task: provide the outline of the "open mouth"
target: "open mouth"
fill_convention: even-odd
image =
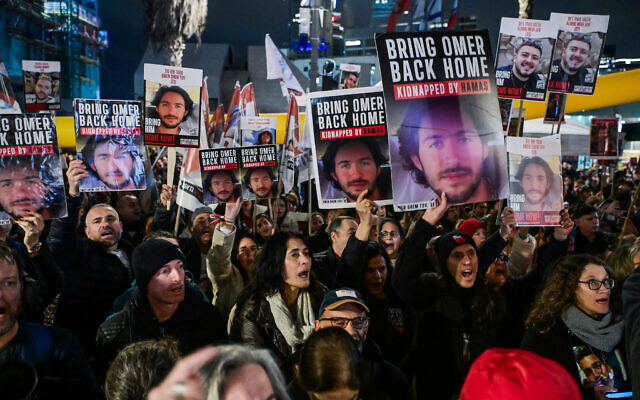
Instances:
[[[0,307],[0,316],[2,316],[6,314],[7,312],[7,308],[5,307]]]
[[[609,299],[607,296],[606,298],[602,298],[596,299],[596,303],[599,304],[607,304],[609,303]]]
[[[309,279],[309,277],[310,271],[308,270],[304,271],[301,272],[297,274],[300,279]]]
[[[472,278],[474,274],[472,269],[466,269],[462,271],[462,277],[465,279],[470,279]]]
[[[109,230],[105,231],[103,231],[100,235],[101,238],[106,238],[113,237],[114,235],[113,231]]]

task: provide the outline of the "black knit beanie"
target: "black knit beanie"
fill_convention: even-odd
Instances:
[[[441,236],[438,240],[436,248],[436,253],[438,258],[438,262],[442,272],[447,271],[447,259],[455,247],[465,244],[471,244],[477,252],[477,248],[475,243],[471,237],[459,231],[452,231]]]
[[[137,246],[133,251],[132,260],[134,272],[136,280],[136,284],[143,294],[147,294],[147,287],[150,280],[159,269],[169,262],[177,259],[185,261],[185,257],[179,247],[172,243],[164,239],[154,238],[146,241]]]

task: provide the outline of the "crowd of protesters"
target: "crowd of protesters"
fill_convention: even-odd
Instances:
[[[151,156],[156,185],[143,192],[80,193],[78,183],[87,173],[78,160],[66,156],[67,217],[46,221],[36,213],[0,227],[0,399],[444,399],[603,399],[614,393],[632,392],[640,400],[640,245],[640,203],[634,194],[640,175],[626,164],[609,174],[603,169],[578,170],[569,161],[563,164],[565,208],[558,227],[517,227],[514,213],[503,201],[450,206],[444,192],[434,209],[402,213],[359,196],[355,208],[324,211],[309,203],[308,193],[289,192],[271,201],[236,202],[186,211],[176,206],[176,185],[166,185],[166,157]]]

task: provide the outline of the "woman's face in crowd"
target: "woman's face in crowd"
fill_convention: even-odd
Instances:
[[[379,298],[385,298],[384,287],[387,276],[387,266],[384,257],[377,255],[369,260],[365,274],[364,281],[364,286],[368,289],[370,293]]]
[[[389,256],[393,259],[397,254],[402,240],[398,226],[392,222],[386,222],[381,226],[380,231],[379,240],[382,245]]]
[[[243,237],[240,241],[238,246],[237,255],[238,262],[243,269],[247,271],[251,271],[254,269],[254,265],[257,251],[257,247],[255,242],[252,238],[248,237]]]
[[[268,219],[264,217],[261,217],[257,219],[256,224],[256,230],[258,235],[265,240],[271,237],[273,225],[271,223]]]
[[[479,229],[471,236],[474,241],[477,247],[479,246],[486,241],[487,234],[485,229]]]
[[[277,199],[276,201],[277,213],[277,217],[280,218],[284,217],[285,214],[287,210],[287,206],[286,202],[282,199]]]
[[[323,224],[324,222],[323,218],[321,215],[315,214],[317,215],[313,215],[311,220],[312,228],[312,233],[318,231]]]
[[[611,290],[606,288],[603,283],[598,290],[592,290],[587,283],[578,283],[575,296],[575,304],[584,312],[594,317],[609,312],[609,301]],[[578,280],[582,282],[587,282],[591,280],[603,281],[609,279],[609,275],[602,265],[588,264],[583,270]]]
[[[311,256],[309,251],[303,240],[296,238],[290,238],[287,243],[287,248],[284,263],[282,270],[282,277],[285,284],[291,287],[302,289],[308,287],[310,282]]]
[[[234,400],[255,399],[260,400],[275,399],[274,390],[267,375],[262,367],[257,364],[248,364],[240,368],[235,369],[226,377],[224,385],[224,391],[221,397],[222,400]]]
[[[345,387],[343,388],[335,389],[330,391],[320,392],[308,392],[309,399],[314,400],[354,400],[358,399],[359,392],[360,391]]]

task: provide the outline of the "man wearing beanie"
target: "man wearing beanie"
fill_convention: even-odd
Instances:
[[[204,301],[201,294],[185,284],[184,255],[178,246],[166,240],[157,238],[147,240],[135,248],[132,259],[136,283],[131,299],[123,309],[104,322],[98,330],[96,338],[98,356],[96,368],[99,378],[103,378],[108,365],[122,348],[131,343],[149,339],[158,339],[169,336],[177,340],[182,353],[186,354],[208,344],[224,342],[227,338],[224,322],[216,308],[209,302]]]

